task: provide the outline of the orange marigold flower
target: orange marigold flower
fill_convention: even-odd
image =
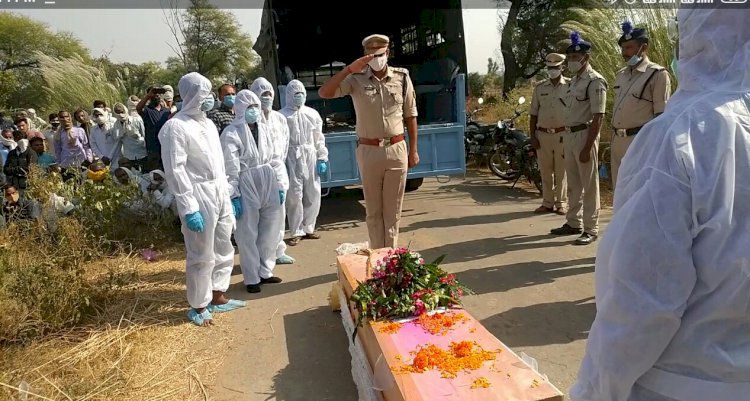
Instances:
[[[396,322],[389,322],[381,325],[378,329],[379,332],[389,334],[394,334],[398,332],[401,328],[403,324]]]
[[[477,388],[487,388],[491,386],[491,384],[487,378],[483,377],[478,377],[480,378],[475,379],[471,387],[472,389]]]
[[[414,356],[412,363],[402,368],[402,372],[407,373],[420,373],[432,369],[437,370],[441,372],[441,377],[448,378],[455,378],[459,372],[469,371],[479,369],[485,361],[494,360],[496,357],[495,353],[486,351],[474,342],[467,341],[457,342],[452,342],[448,350],[443,349],[433,344],[429,344],[418,349]]]
[[[467,322],[469,319],[462,313],[436,313],[432,315],[422,314],[416,321],[424,330],[434,335],[444,335],[452,329],[456,324]]]

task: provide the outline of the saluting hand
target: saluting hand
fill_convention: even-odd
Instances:
[[[366,67],[370,60],[374,59],[374,55],[370,54],[371,55],[366,55],[358,59],[351,63],[348,67],[351,73],[358,73],[363,71]]]

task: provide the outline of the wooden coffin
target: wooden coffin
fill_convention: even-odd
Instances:
[[[480,322],[464,310],[446,312],[466,315],[466,321],[453,327],[451,331],[443,335],[433,335],[413,323],[404,323],[396,334],[380,330],[385,322],[365,322],[358,330],[357,337],[363,347],[374,376],[375,387],[382,391],[383,398],[388,401],[474,401],[563,401],[563,393],[523,361],[510,349],[483,327]],[[418,346],[431,343],[446,349],[452,341],[474,341],[486,350],[499,350],[494,361],[486,361],[481,369],[468,372],[462,372],[452,379],[441,377],[440,372],[433,370],[421,373],[404,373],[399,369],[412,361],[411,352],[417,350]],[[342,308],[347,306],[355,321],[358,313],[347,300],[359,282],[365,281],[367,256],[355,254],[338,256],[338,272],[339,284],[346,299],[339,299]],[[374,251],[371,261],[373,265],[384,257],[388,249]],[[489,387],[474,386],[476,380],[481,380],[489,383]]]

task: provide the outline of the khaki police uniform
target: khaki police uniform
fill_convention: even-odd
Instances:
[[[612,123],[614,130],[611,145],[611,171],[613,189],[616,185],[617,177],[620,165],[631,143],[642,126],[655,117],[658,113],[663,113],[671,91],[671,84],[669,75],[665,68],[650,61],[644,55],[644,60],[634,68],[627,67],[617,72],[614,89],[616,98],[614,104]]]
[[[408,151],[405,136],[404,119],[417,116],[416,94],[407,69],[387,66],[387,72],[382,80],[377,78],[368,66],[363,72],[350,74],[340,84],[334,97],[351,95],[356,113],[356,133],[360,140],[356,150],[356,154],[365,198],[366,218],[371,248],[396,247],[398,238],[400,218],[408,168]]]
[[[598,235],[598,227],[600,204],[598,169],[598,136],[591,149],[590,160],[586,163],[581,163],[579,157],[588,137],[588,130],[594,114],[604,114],[606,106],[606,95],[607,85],[605,79],[588,64],[586,70],[571,79],[566,96],[566,113],[565,120],[568,131],[563,137],[565,167],[567,176],[569,208],[566,217],[568,225],[591,235]]]
[[[563,154],[564,149],[563,138],[565,131],[565,114],[566,110],[564,99],[567,93],[569,80],[565,76],[560,76],[560,80],[556,86],[550,78],[537,85],[533,91],[530,114],[537,117],[537,124],[536,137],[540,144],[537,155],[542,181],[543,206],[552,209],[561,209],[566,207],[567,201],[567,187]]]

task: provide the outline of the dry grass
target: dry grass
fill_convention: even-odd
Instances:
[[[166,254],[163,262],[144,263],[140,258],[118,258],[108,261],[125,270],[136,269],[138,277],[125,286],[111,292],[103,305],[99,305],[96,314],[81,326],[41,338],[29,344],[4,347],[0,353],[0,399],[20,399],[19,387],[28,391],[28,400],[108,400],[209,400],[206,387],[214,381],[217,366],[221,364],[223,347],[213,346],[228,342],[230,337],[225,316],[217,315],[217,325],[208,329],[198,328],[187,322],[184,282],[184,265],[180,251]]]

